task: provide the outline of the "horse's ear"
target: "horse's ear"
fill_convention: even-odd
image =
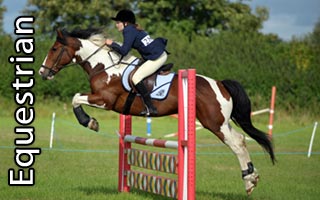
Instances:
[[[62,29],[56,29],[57,36],[56,40],[61,43],[65,45],[67,45],[67,41],[68,31],[67,33],[65,29],[60,30]]]
[[[64,38],[63,32],[59,29],[56,30],[57,34],[57,37],[62,39],[63,38]]]

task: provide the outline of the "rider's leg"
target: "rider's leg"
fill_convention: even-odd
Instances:
[[[150,95],[147,90],[145,86],[141,80],[139,83],[135,85],[136,88],[141,95],[142,99],[143,97],[143,102],[145,103],[146,107],[146,109],[141,112],[140,115],[146,116],[145,115],[149,116],[152,115],[157,115],[158,113],[156,108],[152,103]]]
[[[141,115],[157,115],[157,109],[153,106],[150,95],[147,90],[144,84],[143,83],[143,79],[157,71],[166,61],[167,59],[167,54],[165,51],[158,59],[154,60],[149,60],[144,63],[138,69],[133,76],[132,79],[133,82],[138,91],[141,95],[146,106],[146,110],[141,112]]]

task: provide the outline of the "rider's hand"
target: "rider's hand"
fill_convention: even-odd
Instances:
[[[113,42],[114,41],[110,39],[106,39],[105,43],[107,44],[105,45],[111,46]]]

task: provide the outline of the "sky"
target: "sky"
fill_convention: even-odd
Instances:
[[[290,40],[293,36],[300,37],[312,32],[316,22],[320,20],[320,0],[246,0],[245,2],[249,4],[254,11],[257,6],[266,6],[269,10],[269,19],[263,24],[263,28],[260,32],[267,33],[272,33],[276,34],[281,38],[285,40]],[[4,0],[3,3],[7,8],[7,10],[4,14],[4,28],[5,32],[9,33],[13,33],[14,19],[15,21],[16,17],[21,15],[20,11],[26,6],[27,0]]]
[[[316,22],[320,21],[320,0],[252,0],[250,4],[253,10],[258,6],[266,6],[269,10],[269,18],[265,23],[264,21],[262,32],[265,33],[275,33],[281,38],[285,40],[290,40],[294,36],[299,37],[312,32],[315,26]]]

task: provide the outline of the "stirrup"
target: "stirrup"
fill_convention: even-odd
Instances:
[[[146,109],[141,112],[140,114],[141,116],[145,116],[149,117],[150,116],[154,116],[158,115],[158,112],[156,108],[151,108],[151,109],[146,106]]]

